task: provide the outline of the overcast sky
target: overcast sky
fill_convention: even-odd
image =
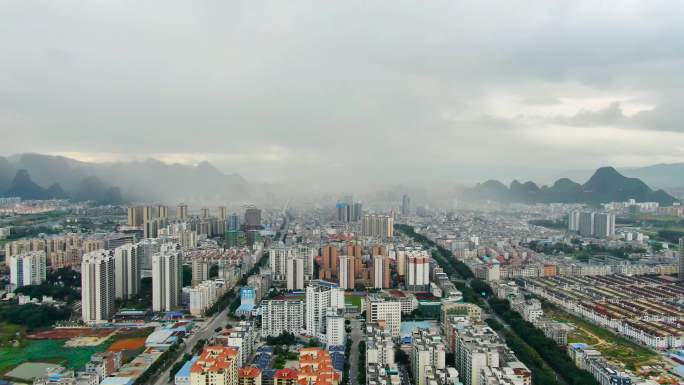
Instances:
[[[229,1],[8,0],[0,2],[0,155],[30,152],[62,154],[85,160],[104,161],[149,158],[183,162],[210,161],[225,172],[238,172],[251,180],[296,180],[357,176],[358,180],[398,181],[450,180],[503,171],[523,175],[537,169],[585,169],[603,165],[632,166],[684,161],[684,118],[681,112],[684,92],[684,1],[463,1],[453,0]]]

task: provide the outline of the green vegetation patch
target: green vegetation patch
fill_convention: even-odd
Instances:
[[[29,340],[23,347],[6,347],[0,348],[0,373],[4,373],[9,369],[14,367],[24,362],[44,362],[55,363],[70,369],[82,369],[89,360],[92,354],[106,350],[109,344],[105,343],[92,347],[84,347],[70,348],[64,346],[65,341],[61,340]]]
[[[362,307],[361,306],[361,297],[357,295],[346,295],[345,298],[345,304],[348,305],[352,305],[358,308]]]
[[[544,310],[547,315],[555,320],[572,324],[578,329],[569,336],[568,342],[583,342],[591,345],[597,350],[601,352],[603,356],[610,360],[623,363],[627,369],[634,370],[640,366],[645,365],[658,358],[658,354],[640,345],[614,333],[608,329],[595,325],[568,313],[552,304],[544,303]]]

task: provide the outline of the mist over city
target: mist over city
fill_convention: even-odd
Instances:
[[[0,2],[0,385],[676,385],[684,383],[684,125],[680,109],[684,95],[684,3],[672,1],[412,1],[252,1],[8,0]]]

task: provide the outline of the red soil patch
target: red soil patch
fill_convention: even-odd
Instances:
[[[144,347],[146,338],[129,338],[125,339],[122,339],[115,342],[108,348],[108,351],[116,351],[131,350],[135,350]]]
[[[50,340],[61,339],[70,339],[76,337],[105,337],[112,333],[111,329],[76,328],[75,328],[70,328],[66,329],[55,329],[38,332],[27,336],[30,339],[37,339],[41,340],[44,339]]]

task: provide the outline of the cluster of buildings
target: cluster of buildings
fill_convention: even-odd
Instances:
[[[262,300],[260,310],[262,317],[262,336],[277,336],[285,332],[297,335],[302,334],[316,338],[330,346],[344,345],[345,339],[345,321],[344,316],[345,306],[344,291],[336,284],[321,280],[310,281],[303,296],[289,296],[285,295],[274,299]]]
[[[341,385],[342,375],[341,370],[333,365],[333,353],[321,348],[301,348],[298,353],[297,367],[292,367],[275,370],[258,368],[258,366],[246,365],[241,361],[240,349],[223,343],[227,340],[222,337],[217,337],[218,344],[212,344],[204,348],[202,352],[187,362],[178,372],[175,376],[175,385],[260,385],[264,384],[283,385],[298,385],[305,384],[328,385]]]
[[[622,385],[632,385],[632,377],[620,368],[607,362],[602,356],[600,352],[594,349],[589,345],[582,343],[573,343],[568,345],[567,350],[568,354],[577,367],[587,371],[592,374],[601,385],[611,385],[615,384]]]
[[[610,238],[615,236],[615,214],[609,213],[602,213],[590,211],[581,212],[579,211],[573,211],[568,214],[568,230],[571,232],[577,232],[581,236],[585,237]]]
[[[663,350],[684,347],[684,324],[680,320],[684,318],[684,290],[676,281],[656,276],[637,276],[609,275],[589,277],[557,277],[530,279],[523,280],[521,287],[559,306],[568,312],[655,349]]]

